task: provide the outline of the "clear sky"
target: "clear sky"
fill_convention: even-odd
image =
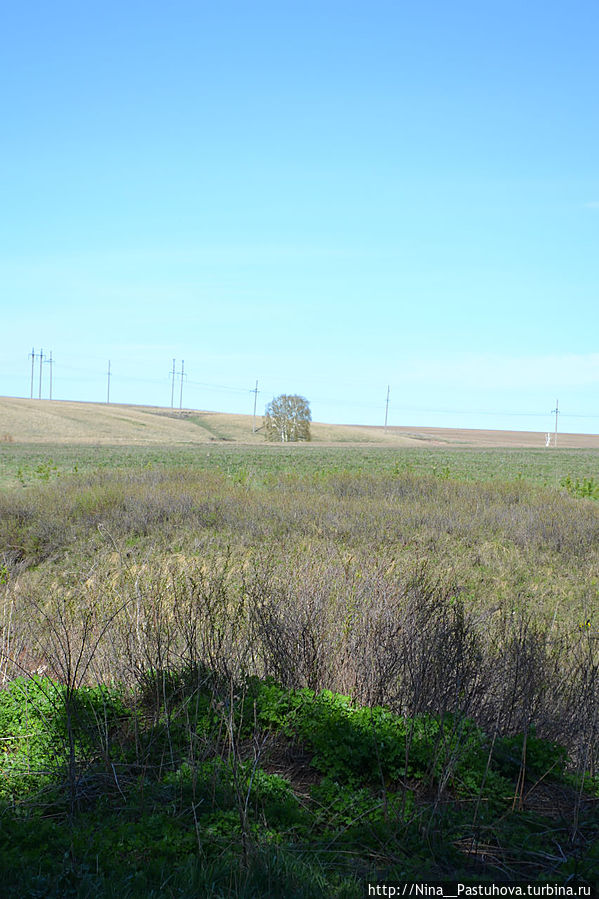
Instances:
[[[170,405],[172,358],[185,365],[184,407],[251,413],[256,378],[259,410],[277,393],[299,393],[310,399],[314,420],[382,425],[390,384],[390,424],[550,430],[556,398],[563,413],[559,430],[599,433],[599,4],[594,0],[410,0],[232,0],[228,2],[123,0],[4,3],[0,33],[0,304],[1,318],[0,395],[30,396],[30,352],[53,352],[53,398],[103,401],[111,362],[111,401]],[[48,395],[50,366],[43,365],[42,393]]]

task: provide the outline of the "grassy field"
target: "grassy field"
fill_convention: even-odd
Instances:
[[[135,445],[190,446],[223,442],[263,445],[262,416],[237,415],[186,409],[180,411],[159,407],[55,401],[0,397],[0,442],[11,443],[102,445],[125,446]],[[312,439],[318,443],[358,443],[403,446],[436,441],[435,435],[415,436],[397,429],[385,434],[380,428],[312,423]],[[453,439],[448,434],[440,440]],[[540,434],[534,440],[540,445]],[[464,442],[463,437],[457,436],[458,441]]]
[[[564,478],[599,480],[599,451],[582,449],[461,448],[447,447],[324,446],[316,444],[285,446],[263,444],[248,446],[231,444],[187,447],[154,445],[144,446],[21,444],[0,444],[0,487],[27,486],[68,474],[127,468],[187,466],[207,471],[219,471],[227,476],[257,483],[269,483],[273,476],[285,472],[312,475],[340,472],[361,473],[379,473],[390,477],[398,473],[431,475],[436,477],[462,480],[503,481],[524,480],[545,486],[558,487]]]
[[[0,747],[0,866],[4,895],[19,896],[364,896],[367,882],[442,879],[596,884],[599,879],[599,519],[597,454],[593,449],[384,445],[244,445],[218,440],[200,445],[137,445],[6,442],[0,445]]]
[[[257,446],[265,444],[261,416],[237,415],[189,409],[175,410],[159,407],[23,399],[11,397],[0,397],[0,443],[99,446],[165,446],[196,447],[204,444],[233,443]],[[358,444],[388,447],[426,447],[521,448],[540,449],[545,447],[545,433],[534,432],[391,426],[386,431],[382,427],[330,424],[313,422],[311,427],[312,441],[319,444],[354,445]],[[599,450],[599,435],[565,433],[559,435],[559,446],[563,449]]]

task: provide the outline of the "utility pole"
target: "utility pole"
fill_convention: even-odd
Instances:
[[[183,386],[184,372],[184,360],[182,360],[181,365],[181,369],[180,374],[181,378],[180,385],[180,403],[179,408],[181,411],[182,407]]]
[[[387,391],[386,404],[385,418],[384,433],[387,433],[388,412],[389,404],[390,386],[388,385]]]
[[[43,355],[43,351],[41,348],[39,356],[40,361],[39,372],[39,398],[41,401],[42,395],[42,381]]]
[[[558,422],[559,408],[559,403],[556,398],[556,408],[551,411],[555,413],[555,427],[554,442],[554,446],[557,447]]]
[[[31,357],[31,383],[30,398],[33,399],[34,383],[34,369],[35,357],[36,355],[33,347],[30,355]]]
[[[107,381],[107,404],[111,403],[110,402],[110,389],[111,367],[111,362],[112,361],[108,360]]]
[[[255,433],[256,429],[255,425],[256,413],[257,400],[258,390],[258,380],[256,380],[255,388],[252,392],[254,393],[254,403],[253,414],[252,433]]]
[[[52,351],[50,351],[50,355],[48,361],[47,359],[47,364],[49,364],[50,368],[50,374],[49,395],[49,399],[52,400],[52,368],[53,362],[52,355]]]
[[[173,357],[172,364],[173,362],[171,375],[172,377],[171,402],[171,409],[175,408],[174,407],[174,398],[175,376],[175,360]]]

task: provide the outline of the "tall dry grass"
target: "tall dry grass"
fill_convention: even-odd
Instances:
[[[341,691],[368,705],[385,704],[407,716],[427,712],[470,717],[491,733],[506,734],[530,730],[566,744],[585,770],[595,772],[599,699],[599,643],[592,619],[599,566],[599,513],[594,503],[522,484],[501,485],[454,483],[447,479],[336,474],[309,478],[276,477],[270,487],[233,483],[219,475],[184,470],[105,472],[5,494],[0,501],[0,674],[5,681],[24,671],[43,671],[74,688],[86,682],[152,685],[159,706],[168,671],[207,670],[230,684],[249,674],[274,677],[285,686]]]

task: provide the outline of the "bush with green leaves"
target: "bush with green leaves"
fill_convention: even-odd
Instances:
[[[35,675],[30,677],[21,676],[8,683],[0,692],[0,729],[3,777],[0,781],[0,798],[23,798],[43,785],[63,780],[72,761],[70,757],[73,751],[78,765],[91,764],[104,754],[104,760],[118,749],[111,737],[111,730],[131,715],[118,692],[100,685],[94,687],[82,686],[77,690],[72,690],[47,678]]]
[[[521,770],[525,771],[529,776],[542,777],[549,775],[555,778],[563,774],[568,756],[567,749],[558,742],[537,738],[535,725],[532,725],[526,734],[520,733],[512,735],[499,737],[495,742],[493,753],[493,760],[494,764],[502,774],[508,777],[516,777]]]

